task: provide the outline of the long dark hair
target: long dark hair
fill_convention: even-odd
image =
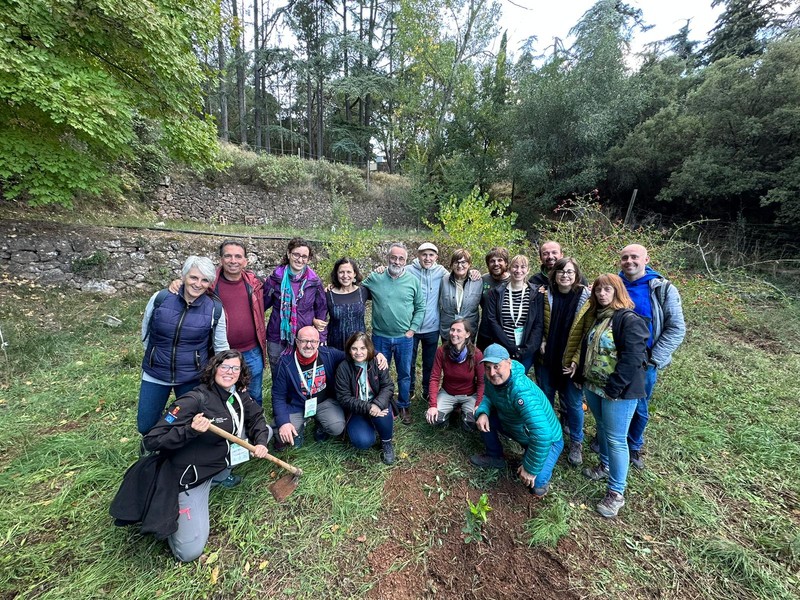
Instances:
[[[235,383],[237,391],[242,391],[249,385],[251,378],[250,370],[245,361],[242,353],[236,350],[229,349],[218,353],[209,360],[203,370],[200,376],[200,382],[209,386],[214,384],[215,377],[217,370],[222,363],[226,360],[234,358],[238,358],[240,362],[240,367],[239,380]]]
[[[467,354],[467,358],[470,368],[474,368],[475,364],[474,358],[476,347],[473,340],[474,334],[470,322],[462,318],[456,318],[451,324],[451,328],[453,324],[462,323],[465,330],[469,335],[466,342]],[[448,335],[443,345],[445,356],[449,355],[450,349],[452,345]]]
[[[352,266],[354,273],[354,283],[357,285],[362,281],[363,277],[356,262],[352,258],[344,257],[339,259],[334,263],[330,277],[330,281],[333,286],[337,288],[342,287],[338,277],[338,271],[341,266],[345,264],[349,264]]]

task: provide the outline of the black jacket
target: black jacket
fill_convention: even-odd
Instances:
[[[507,349],[511,357],[519,361],[538,352],[543,337],[543,295],[538,291],[538,287],[529,282],[529,308],[528,315],[523,332],[522,343],[518,347],[509,341],[503,329],[501,317],[504,299],[508,288],[508,281],[490,291],[486,304],[486,314],[489,324],[489,336],[493,342],[498,343]]]
[[[614,313],[611,324],[614,343],[617,353],[617,364],[603,391],[609,399],[637,399],[645,396],[645,388],[647,357],[647,342],[649,338],[649,330],[646,320],[630,309],[621,309]],[[580,362],[575,375],[575,381],[581,384],[584,380],[583,371],[586,356],[588,335],[582,339]]]
[[[229,466],[229,441],[209,431],[200,433],[190,427],[193,417],[201,412],[220,428],[235,434],[233,421],[225,403],[230,394],[215,384],[208,385],[202,384],[174,402],[160,420],[145,436],[143,442],[146,450],[159,451],[166,455],[181,488],[188,489],[205,481]],[[239,392],[244,414],[244,430],[251,443],[266,446],[269,440],[269,430],[265,422],[261,408],[252,400],[247,392]],[[239,415],[238,402],[234,401],[233,407]]]
[[[352,413],[365,415],[369,414],[369,404],[375,404],[382,410],[388,408],[394,393],[394,386],[388,369],[380,371],[374,359],[368,363],[367,376],[368,384],[375,394],[373,400],[368,403],[358,399],[358,380],[360,369],[349,357],[339,365],[336,372],[336,398],[340,405],[346,410]]]

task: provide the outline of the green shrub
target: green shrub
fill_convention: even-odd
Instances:
[[[314,161],[307,161],[307,167],[313,182],[322,189],[350,196],[360,195],[364,193],[366,188],[362,171],[358,169],[344,164],[332,163],[323,159]]]
[[[259,183],[267,189],[276,189],[290,185],[299,186],[307,181],[306,166],[307,161],[295,156],[277,156],[269,154],[258,155],[257,170]]]
[[[494,246],[504,246],[510,249],[520,249],[526,236],[523,230],[515,229],[516,213],[506,213],[510,203],[508,199],[491,200],[487,194],[480,194],[476,187],[466,198],[460,200],[454,195],[442,204],[437,215],[438,223],[431,223],[426,221],[440,247],[440,256],[458,248],[467,249],[473,256],[473,263],[480,263],[479,257]]]

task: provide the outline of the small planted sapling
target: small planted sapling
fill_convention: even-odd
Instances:
[[[473,503],[467,498],[468,508],[465,513],[466,519],[466,523],[462,531],[465,535],[464,539],[465,543],[469,543],[473,541],[480,542],[485,541],[485,536],[483,531],[483,527],[487,521],[488,514],[493,508],[489,505],[487,493],[483,493],[477,503]]]

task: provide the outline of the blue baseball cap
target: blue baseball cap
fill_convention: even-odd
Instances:
[[[481,362],[488,362],[496,364],[504,360],[510,359],[510,356],[506,348],[498,344],[490,344],[484,352],[483,358]]]

